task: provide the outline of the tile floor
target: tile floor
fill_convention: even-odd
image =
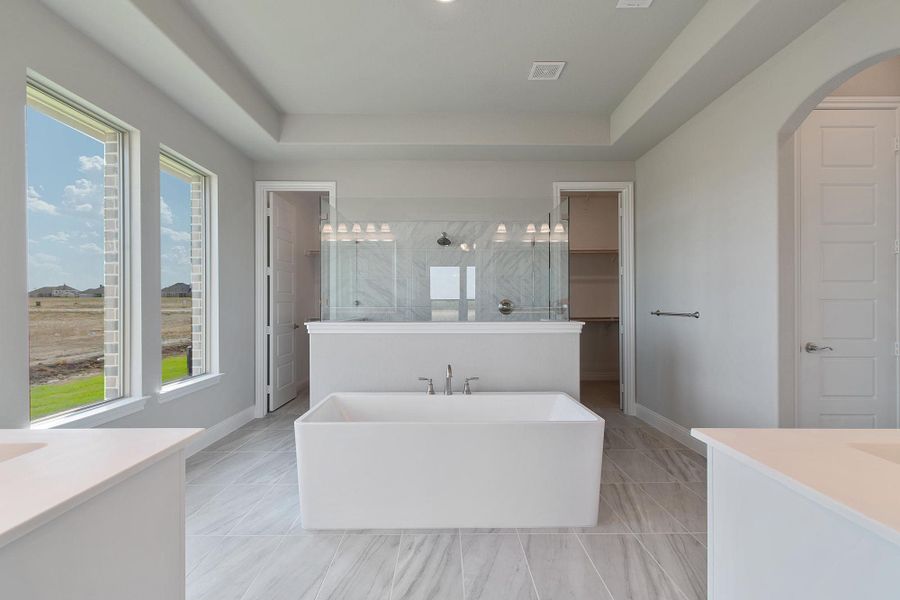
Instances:
[[[307,407],[308,400],[298,399],[268,417],[253,422],[187,460],[187,595],[189,600],[445,600],[669,599],[692,600],[706,598],[706,545],[705,459],[668,437],[617,410],[615,384],[591,383],[583,387],[583,402],[606,419],[606,450],[603,466],[600,519],[596,527],[576,530],[478,530],[305,532],[300,526],[292,423]]]

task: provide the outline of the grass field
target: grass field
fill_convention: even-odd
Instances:
[[[31,387],[31,416],[32,420],[38,419],[53,414],[99,402],[103,400],[103,376],[100,374],[92,376],[73,378],[61,383],[37,385]],[[186,354],[165,357],[162,362],[162,382],[167,382],[176,380],[188,376]]]

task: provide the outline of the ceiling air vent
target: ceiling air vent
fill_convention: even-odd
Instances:
[[[616,8],[649,8],[654,0],[618,0]]]
[[[558,62],[552,62],[542,61],[540,62],[533,62],[529,75],[528,80],[538,81],[557,80],[560,76],[566,63],[564,61]]]

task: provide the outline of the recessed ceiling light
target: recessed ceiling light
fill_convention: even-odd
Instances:
[[[654,0],[618,0],[616,8],[649,8]]]
[[[456,0],[436,0],[440,3],[451,3],[455,1]]]

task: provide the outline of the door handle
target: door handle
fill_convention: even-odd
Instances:
[[[812,342],[807,342],[804,347],[804,348],[807,353],[812,353],[822,351],[833,351],[833,348],[829,346],[819,346]]]
[[[299,329],[300,326],[299,325],[295,323],[294,325],[293,323],[293,328],[294,330]]]

